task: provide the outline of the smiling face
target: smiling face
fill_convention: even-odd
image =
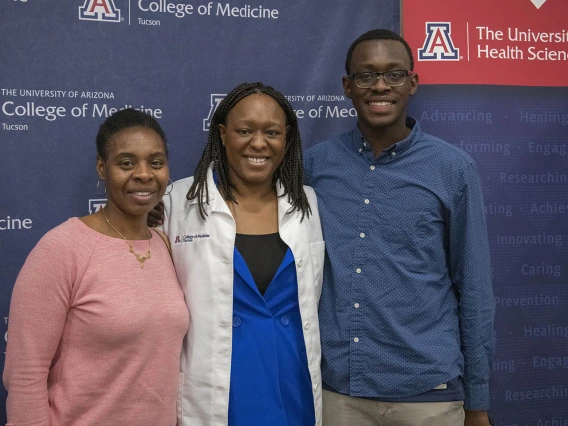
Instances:
[[[354,80],[343,76],[343,85],[346,96],[350,98],[358,114],[358,123],[363,135],[370,140],[374,134],[389,134],[394,138],[393,143],[403,139],[406,134],[406,108],[409,96],[416,92],[418,85],[418,75],[408,75],[403,85],[391,87],[386,84],[383,78],[379,78],[375,85],[370,88],[363,89],[358,87]],[[354,49],[349,70],[354,74],[365,72],[383,72],[391,70],[405,70],[410,71],[410,58],[403,44],[395,40],[368,40],[360,43]]]
[[[284,111],[271,96],[255,93],[244,98],[235,105],[229,112],[224,124],[219,125],[220,136],[225,147],[228,163],[229,175],[232,183],[238,188],[244,186],[268,186],[272,184],[274,174],[284,158],[286,145],[286,117]]]
[[[107,209],[120,211],[123,216],[139,216],[146,215],[161,199],[167,186],[169,177],[169,171],[164,142],[160,136],[153,130],[142,127],[131,127],[120,131],[109,138],[106,159],[97,158],[97,169],[100,179],[104,180],[107,190]]]

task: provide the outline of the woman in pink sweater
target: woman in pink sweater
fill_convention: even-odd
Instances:
[[[108,201],[105,208],[89,216],[70,219],[46,234],[29,255],[16,281],[11,302],[4,380],[8,393],[7,407],[8,425],[138,425],[175,425],[181,344],[189,323],[188,313],[165,240],[146,226],[147,214],[163,196],[169,179],[165,136],[157,121],[147,114],[130,109],[117,112],[103,123],[97,136],[97,171],[106,188]]]

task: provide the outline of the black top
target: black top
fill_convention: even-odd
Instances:
[[[279,233],[257,235],[237,234],[236,235],[235,245],[248,267],[259,291],[263,295],[271,282],[275,274],[283,260],[288,248],[286,244],[280,237]]]

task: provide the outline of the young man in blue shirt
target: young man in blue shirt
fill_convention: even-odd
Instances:
[[[305,154],[305,180],[317,193],[327,253],[325,261],[323,290],[319,309],[323,356],[322,360],[324,426],[358,426],[385,425],[404,426],[447,425],[488,426],[489,389],[488,382],[494,342],[493,333],[494,307],[490,276],[489,251],[481,189],[476,164],[465,152],[439,139],[422,132],[417,121],[405,115],[407,103],[418,87],[418,77],[413,71],[412,51],[401,37],[387,30],[373,30],[364,34],[353,43],[348,52],[343,87],[358,113],[357,126],[352,130],[313,147]]]

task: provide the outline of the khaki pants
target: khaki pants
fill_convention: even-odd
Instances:
[[[398,403],[384,402],[361,398],[352,397],[337,393],[323,390],[323,426],[463,426],[465,415],[463,408],[463,401],[441,402],[402,402]]]

